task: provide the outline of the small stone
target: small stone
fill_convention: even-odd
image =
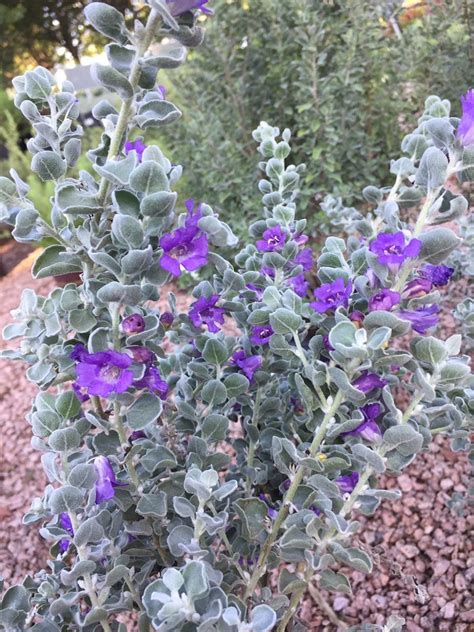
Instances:
[[[466,580],[463,574],[459,573],[455,576],[454,584],[455,583],[456,590],[460,591],[465,589],[467,584],[466,585]]]
[[[333,609],[337,612],[344,610],[349,605],[349,601],[346,597],[339,596],[334,599],[333,605]]]
[[[378,595],[373,596],[371,600],[378,608],[383,609],[386,607],[387,603],[387,599],[385,596],[376,594]]]
[[[419,549],[414,545],[406,544],[408,545],[403,545],[400,549],[404,556],[409,559],[415,558],[419,553]]]
[[[406,492],[411,491],[412,487],[412,482],[410,477],[404,474],[398,477],[398,483],[402,491]]]
[[[415,568],[418,573],[423,574],[426,570],[426,565],[422,560],[418,559],[415,562]]]
[[[451,601],[446,604],[443,609],[442,611],[444,619],[452,619],[454,615],[455,611],[455,607],[456,605],[454,601]]]
[[[450,489],[454,486],[454,482],[450,479],[443,479],[440,481],[440,485],[441,489],[445,490],[449,490]]]
[[[379,575],[379,580],[381,585],[383,586],[387,586],[387,585],[390,581],[390,576],[382,573],[382,574]]]
[[[434,563],[433,568],[434,573],[434,577],[440,577],[446,573],[450,566],[450,562],[449,561],[445,559],[441,559]]]

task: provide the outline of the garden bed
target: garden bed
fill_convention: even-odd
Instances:
[[[400,476],[381,481],[381,488],[399,488],[404,492],[403,502],[385,502],[373,518],[361,518],[360,543],[374,553],[377,562],[370,577],[353,571],[351,578],[355,595],[329,595],[328,599],[340,616],[353,625],[362,622],[383,623],[391,613],[407,618],[407,632],[465,632],[474,622],[469,586],[473,579],[472,552],[468,538],[469,520],[463,502],[467,491],[468,465],[465,453],[452,453],[446,439],[437,438],[426,453],[422,455]],[[35,528],[22,526],[22,516],[28,510],[32,497],[41,496],[45,483],[39,452],[31,447],[31,431],[25,417],[36,388],[25,379],[25,367],[19,363],[0,361],[0,420],[3,438],[0,473],[0,571],[9,585],[45,566],[48,555],[47,547]],[[30,269],[34,254],[25,259],[0,281],[2,301],[0,308],[0,324],[2,328],[10,321],[10,310],[17,308],[23,288],[30,287],[41,293],[46,293],[55,286],[53,279],[36,281],[31,279]],[[310,600],[305,599],[302,615],[310,630],[323,632],[337,629]],[[443,338],[452,333],[453,322],[446,309]],[[177,301],[186,303],[189,299],[180,291]]]

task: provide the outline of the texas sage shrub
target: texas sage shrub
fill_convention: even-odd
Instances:
[[[392,188],[369,187],[363,192],[373,211],[356,221],[347,240],[329,236],[316,262],[306,243],[306,220],[296,218],[296,203],[303,166],[288,164],[291,134],[262,122],[253,135],[260,154],[262,218],[249,227],[249,238],[239,251],[232,231],[203,201],[179,201],[173,189],[182,172],[140,133],[173,121],[181,114],[156,85],[158,70],[177,66],[185,59],[185,48],[199,45],[203,35],[195,19],[207,3],[194,0],[148,0],[148,18],[129,32],[118,10],[96,1],[86,7],[87,20],[112,41],[106,49],[110,64],[94,68],[98,82],[122,97],[120,111],[104,100],[93,111],[104,127],[100,146],[88,154],[96,175],[82,170],[77,179],[67,175],[81,153],[81,133],[73,85],[58,86],[50,73],[40,67],[14,80],[17,106],[32,123],[36,134],[29,144],[32,170],[55,185],[50,225],[36,212],[16,171],[0,180],[2,217],[14,225],[13,235],[22,243],[46,237],[53,241],[38,257],[32,270],[36,279],[77,272],[81,281],[53,289],[46,297],[25,289],[14,321],[4,332],[6,339],[20,339],[20,345],[3,356],[28,363],[27,377],[40,388],[27,418],[49,482],[42,497],[33,499],[24,524],[40,523],[40,534],[51,544],[48,567],[5,591],[0,610],[0,625],[10,632],[29,629],[39,632],[138,630],[256,632],[301,628],[297,609],[308,586],[321,604],[320,589],[351,592],[344,567],[370,573],[371,556],[357,545],[354,510],[371,515],[383,499],[398,499],[400,494],[379,487],[381,472],[400,473],[438,432],[452,434],[455,449],[465,449],[473,390],[459,334],[443,340],[434,335],[452,270],[443,263],[461,240],[448,228],[438,226],[467,211],[467,202],[457,187],[473,171],[474,92],[467,93],[462,120],[450,116],[450,103],[431,95],[415,130],[404,138],[401,157],[391,164]],[[180,310],[168,284],[187,270],[198,274],[204,265],[213,266],[213,277],[196,284],[188,309]],[[319,286],[310,294],[305,274],[315,272]],[[231,262],[218,253],[222,248],[237,252]],[[400,619],[390,617],[386,629],[400,629]],[[156,37],[164,41],[154,53],[147,52]]]

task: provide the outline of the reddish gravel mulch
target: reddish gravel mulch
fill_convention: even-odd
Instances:
[[[474,526],[463,503],[467,488],[468,464],[466,455],[453,453],[447,441],[438,437],[427,453],[420,456],[401,476],[383,479],[380,487],[399,488],[404,492],[402,500],[395,502],[385,501],[374,517],[368,518],[361,517],[360,542],[379,556],[373,572],[369,577],[357,572],[351,573],[354,595],[325,595],[340,617],[351,624],[385,622],[391,614],[398,614],[407,620],[407,632],[463,632],[474,629],[473,601],[468,589],[473,577],[472,543],[468,538],[468,528]],[[41,495],[45,484],[39,453],[31,448],[31,431],[25,417],[36,389],[25,378],[25,367],[19,363],[0,361],[0,422],[1,426],[0,475],[0,571],[8,585],[44,566],[49,553],[35,526],[27,527],[22,526],[22,516],[28,509],[33,498]],[[46,293],[55,286],[50,280],[34,281],[30,275],[31,256],[0,281],[0,327],[10,322],[10,310],[16,308],[23,288],[31,287],[40,293]],[[308,597],[303,603],[301,615],[310,631],[333,632],[338,628],[326,619]],[[457,507],[450,507],[453,496]],[[185,296],[180,294],[180,301],[186,302]]]

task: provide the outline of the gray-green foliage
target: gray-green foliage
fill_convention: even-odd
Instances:
[[[236,228],[241,235],[245,235],[247,223],[257,217],[255,191],[258,173],[249,159],[252,149],[246,130],[264,120],[277,121],[293,130],[292,161],[307,163],[307,171],[301,182],[303,208],[308,216],[319,211],[318,203],[327,194],[340,195],[348,202],[361,201],[362,187],[373,181],[388,184],[387,164],[398,148],[410,118],[419,113],[420,104],[429,93],[440,94],[455,101],[469,87],[472,77],[472,60],[469,56],[469,23],[460,0],[444,3],[426,3],[430,6],[423,18],[406,25],[398,38],[385,23],[396,2],[357,0],[325,2],[319,0],[231,0],[217,0],[215,20],[208,27],[204,45],[178,73],[176,97],[184,112],[183,124],[165,131],[174,158],[185,164],[185,182],[192,188],[200,187],[206,197],[211,195],[224,218],[240,218]],[[229,164],[234,165],[231,174],[221,179]],[[191,113],[186,106],[191,103],[197,104]]]
[[[329,236],[313,269],[322,285],[337,281],[352,282],[345,302],[318,311],[294,282],[309,267],[299,259],[305,241],[306,219],[296,219],[296,205],[305,169],[290,163],[291,134],[262,122],[253,134],[260,156],[262,216],[249,227],[249,238],[239,251],[232,230],[204,203],[183,215],[174,190],[182,172],[153,144],[141,152],[124,149],[136,128],[160,127],[178,116],[178,110],[153,88],[157,71],[184,60],[183,46],[197,46],[203,37],[191,12],[173,18],[162,0],[149,0],[147,23],[127,32],[119,14],[99,3],[89,4],[87,19],[115,42],[108,49],[111,66],[97,71],[96,78],[123,97],[120,112],[104,100],[93,111],[104,127],[99,147],[87,153],[94,169],[71,176],[81,137],[72,85],[57,86],[49,73],[39,68],[15,80],[16,102],[35,124],[32,166],[42,178],[54,182],[50,225],[43,220],[27,197],[27,186],[15,171],[0,180],[0,210],[19,241],[35,241],[48,235],[54,242],[42,251],[32,269],[37,278],[79,272],[82,279],[41,296],[27,289],[4,335],[21,343],[3,356],[26,362],[28,379],[39,387],[28,420],[49,481],[42,498],[34,499],[24,523],[41,522],[40,533],[51,545],[50,565],[4,593],[0,611],[0,627],[6,630],[126,632],[127,625],[116,620],[119,613],[135,613],[140,631],[269,632],[297,620],[298,608],[308,583],[318,580],[321,588],[351,593],[347,569],[371,572],[371,556],[353,544],[358,527],[351,509],[373,514],[382,500],[399,498],[399,492],[380,489],[378,475],[384,471],[399,473],[440,431],[452,436],[455,450],[466,449],[473,408],[472,381],[458,334],[447,339],[412,334],[410,347],[399,339],[410,333],[409,312],[441,303],[440,289],[412,297],[407,288],[427,261],[441,262],[459,242],[446,226],[426,233],[428,224],[441,224],[467,206],[462,195],[451,196],[444,182],[465,178],[462,145],[453,133],[460,120],[450,116],[450,102],[431,96],[415,130],[403,140],[403,156],[392,163],[393,187],[365,189],[372,210],[364,217],[345,215],[348,240]],[[214,300],[213,308],[198,314],[178,309],[175,296],[164,287],[170,280],[163,254],[186,255],[167,248],[167,240],[190,231],[204,242],[213,277],[195,284],[193,307]],[[400,232],[423,241],[421,253],[394,269],[381,263],[369,247],[381,234]],[[403,310],[370,310],[375,284],[403,293]],[[374,435],[362,435],[367,403],[380,406]],[[152,56],[147,51],[155,37],[172,39],[167,54]],[[367,370],[378,384],[368,389],[359,385]],[[407,206],[416,212],[414,226],[402,218]],[[400,405],[394,394],[403,387],[410,403]],[[140,327],[130,330],[125,325],[129,316],[141,320]],[[391,616],[385,629],[400,629],[400,618]],[[218,251],[232,247],[236,256],[228,261]],[[273,584],[271,569],[278,569],[278,587]],[[449,198],[447,215],[439,212]]]

